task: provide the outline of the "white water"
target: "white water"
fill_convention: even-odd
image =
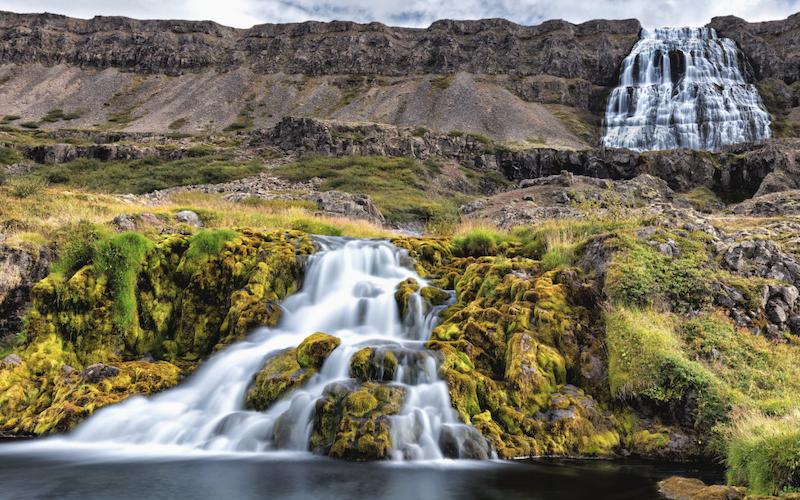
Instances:
[[[214,452],[260,452],[276,449],[273,437],[276,421],[287,411],[295,423],[289,444],[283,443],[280,448],[307,452],[312,426],[315,402],[330,382],[349,379],[350,357],[364,346],[397,346],[402,351],[393,383],[405,386],[408,392],[402,413],[392,419],[393,458],[439,459],[443,457],[438,445],[440,431],[449,426],[458,436],[466,436],[451,405],[446,384],[438,379],[436,358],[424,350],[423,344],[439,321],[437,315],[441,308],[434,308],[417,294],[413,295],[405,322],[400,322],[394,293],[397,283],[410,277],[424,283],[415,272],[401,265],[401,261],[410,262],[406,252],[383,241],[319,238],[324,249],[310,258],[303,290],[283,301],[284,314],[277,328],[257,330],[246,341],[232,346],[210,359],[181,386],[150,398],[136,397],[97,413],[64,439],[71,444],[107,445],[137,453],[136,449],[203,450]],[[242,405],[248,385],[266,357],[275,351],[297,347],[307,336],[319,331],[338,337],[342,341],[304,388],[296,391],[264,412],[244,411]]]
[[[605,146],[637,150],[658,150],[685,147],[702,150],[718,150],[721,145],[766,138],[770,137],[770,118],[754,86],[747,81],[744,57],[731,39],[717,37],[715,30],[708,28],[662,28],[642,31],[642,37],[623,62],[620,84],[611,94],[605,118],[606,133],[602,141]]]

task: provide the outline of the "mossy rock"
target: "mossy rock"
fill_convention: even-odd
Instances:
[[[395,298],[401,318],[405,317],[407,311],[409,296],[414,293],[420,290],[420,287],[414,278],[408,278],[397,285],[395,294]]]
[[[33,377],[27,362],[23,361],[19,366],[0,368],[0,387],[4,388],[0,393],[0,429],[8,433],[41,435],[51,433],[69,432],[87,417],[102,407],[120,402],[133,395],[150,395],[176,385],[181,377],[180,368],[166,362],[146,363],[137,361],[94,366],[97,371],[106,369],[113,376],[97,377],[88,377],[66,365],[62,365],[47,376]]]
[[[112,261],[134,271],[133,290],[125,290],[128,324],[120,325],[120,298],[107,256],[92,263],[64,274],[52,274],[35,284],[29,317],[28,340],[17,352],[26,359],[26,373],[19,374],[18,386],[6,390],[9,401],[19,399],[20,387],[28,404],[17,412],[5,412],[4,421],[23,422],[53,405],[60,404],[41,380],[55,380],[62,364],[81,370],[96,363],[117,364],[140,358],[149,351],[158,358],[173,362],[176,373],[187,374],[193,370],[197,361],[244,337],[255,327],[276,324],[283,310],[276,303],[298,289],[304,272],[299,258],[314,252],[312,241],[306,234],[298,231],[262,233],[245,229],[239,231],[206,232],[203,237],[179,235],[161,236],[151,242],[138,235],[131,237],[142,243],[142,255],[131,253],[125,262]],[[86,405],[73,404],[53,409],[47,421],[79,421],[86,413]],[[131,395],[149,390],[135,384],[128,389]],[[36,426],[37,432],[64,427],[48,424]],[[211,240],[221,240],[219,249],[203,246]],[[295,373],[295,378],[285,381],[288,386],[296,385],[301,373]],[[97,396],[97,400],[110,401],[114,399]],[[127,396],[121,393],[114,397],[120,400]],[[107,242],[98,247],[114,246]],[[164,379],[172,380],[165,372]]]
[[[366,347],[356,352],[351,359],[350,370],[350,376],[361,382],[373,380],[382,381],[389,381],[393,380],[397,363],[397,359],[391,350],[382,348],[374,348]]]
[[[428,286],[430,287],[423,287],[420,291],[420,295],[431,303],[432,305],[437,306],[444,304],[449,298],[449,295],[444,291],[438,288]]]
[[[406,393],[405,389],[399,386],[368,383],[358,384],[353,381],[332,383],[325,387],[322,398],[316,402],[312,435],[309,445],[311,450],[318,454],[328,454],[333,457],[351,460],[377,460],[388,459],[391,448],[390,416],[400,412]]]
[[[246,394],[245,407],[260,411],[267,408],[290,392],[305,385],[312,375],[321,368],[326,358],[342,342],[338,338],[317,332],[304,339],[297,348],[274,354],[265,361],[261,369],[256,374]]]
[[[563,357],[554,349],[543,344],[538,344],[529,335],[522,333],[514,336],[509,343],[506,364],[505,380],[508,385],[508,395],[515,405],[521,407],[531,414],[537,411],[544,406],[550,393],[555,392],[558,386],[566,383],[566,371]]]
[[[255,374],[254,379],[247,391],[245,399],[245,408],[261,411],[267,408],[293,390],[303,386],[316,371],[311,368],[307,369],[300,366],[297,360],[297,349],[293,349],[273,355],[266,360],[261,370]]]
[[[317,332],[306,338],[297,348],[297,360],[300,366],[304,368],[311,368],[317,370],[321,369],[323,363],[333,350],[341,343],[341,339],[319,332]]]
[[[357,391],[346,397],[343,403],[343,410],[345,414],[360,417],[377,407],[377,399],[368,392],[366,391]]]

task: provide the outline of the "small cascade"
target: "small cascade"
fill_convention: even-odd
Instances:
[[[723,145],[766,138],[770,137],[770,117],[765,109],[754,85],[744,56],[731,39],[717,37],[715,30],[708,28],[662,28],[653,30],[644,29],[640,40],[623,62],[619,86],[610,95],[605,118],[605,134],[602,140],[604,146],[637,150],[659,150],[686,147],[701,150],[717,150]]]
[[[72,442],[107,444],[116,448],[141,445],[228,452],[261,452],[273,450],[292,450],[328,454],[331,444],[311,449],[309,444],[319,433],[319,413],[326,403],[363,389],[361,379],[352,379],[354,358],[360,353],[370,353],[369,362],[362,366],[367,385],[385,387],[391,394],[401,394],[402,406],[386,417],[390,423],[392,448],[388,456],[395,459],[485,458],[493,453],[487,441],[473,427],[462,424],[451,404],[446,383],[437,377],[442,356],[423,347],[440,321],[438,315],[446,305],[434,307],[416,292],[409,296],[405,321],[400,320],[394,292],[399,282],[410,278],[423,282],[410,267],[407,253],[384,241],[318,237],[323,249],[310,258],[303,290],[283,301],[284,315],[277,327],[254,332],[246,341],[229,347],[210,359],[181,386],[150,398],[134,397],[118,405],[102,409],[65,439]],[[291,350],[317,331],[342,340],[302,388],[293,391],[263,411],[243,410],[244,399],[254,376],[266,361]]]

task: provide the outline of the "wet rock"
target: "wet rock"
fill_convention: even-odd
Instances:
[[[391,449],[391,422],[389,416],[398,414],[405,398],[406,390],[398,386],[365,383],[359,385],[354,381],[330,383],[323,391],[323,397],[315,402],[315,414],[311,439],[309,447],[320,455],[329,449],[329,456],[351,460],[381,460],[390,458],[389,453]]]
[[[397,366],[397,360],[391,348],[365,347],[354,354],[351,359],[350,372],[350,376],[360,381],[378,380],[379,381],[390,381],[394,379],[395,370]]]
[[[439,439],[439,447],[445,458],[462,459],[487,460],[491,454],[491,447],[487,439],[474,427],[463,425],[448,425],[441,428]]]
[[[420,291],[420,295],[434,306],[438,306],[444,304],[450,297],[448,293],[438,288],[434,287],[423,287]]]

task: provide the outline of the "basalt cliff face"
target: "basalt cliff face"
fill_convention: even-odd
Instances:
[[[392,28],[375,22],[367,25],[344,22],[261,25],[245,30],[224,27],[212,22],[142,21],[118,17],[98,17],[84,21],[51,14],[17,14],[0,12],[0,114],[21,116],[20,122],[41,120],[50,110],[61,109],[77,118],[46,124],[46,128],[111,128],[135,131],[167,131],[169,124],[183,132],[213,132],[237,122],[248,128],[270,128],[284,116],[304,116],[351,121],[367,121],[480,133],[525,145],[538,141],[558,148],[581,149],[598,142],[605,96],[616,83],[619,65],[638,38],[641,27],[637,20],[593,21],[578,25],[552,20],[537,26],[522,26],[500,19],[473,21],[438,21],[426,29]]]
[[[760,94],[768,110],[773,116],[772,134],[779,137],[796,137],[800,129],[798,122],[800,118],[800,97],[798,84],[800,59],[800,14],[795,14],[784,20],[755,23],[749,23],[735,16],[715,17],[708,26],[715,29],[720,36],[731,38],[747,57],[752,68]]]
[[[275,24],[258,25],[248,30],[228,28],[212,22],[170,21],[142,21],[119,17],[96,17],[90,20],[74,19],[52,14],[17,14],[0,12],[0,28],[3,32],[0,53],[4,62],[19,64],[38,63],[47,66],[67,64],[87,69],[116,69],[141,73],[177,75],[213,68],[223,72],[245,67],[259,74],[306,74],[310,75],[367,74],[398,76],[464,72],[489,74],[532,75],[546,74],[564,78],[580,78],[602,86],[615,85],[617,68],[636,40],[641,26],[637,20],[608,21],[598,20],[576,25],[557,20],[530,27],[522,26],[500,19],[473,21],[439,20],[426,29],[396,28],[377,23],[361,24],[350,22]]]

